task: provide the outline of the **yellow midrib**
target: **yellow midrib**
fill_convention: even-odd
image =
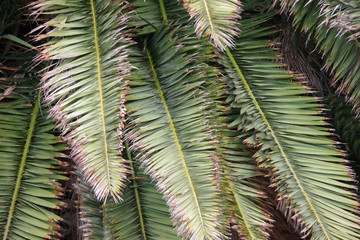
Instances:
[[[327,232],[315,210],[308,196],[302,186],[300,182],[287,157],[277,137],[260,106],[252,92],[249,85],[248,85],[246,80],[228,47],[226,47],[226,51],[229,58],[236,70],[239,76],[241,81],[243,84],[253,103],[259,112],[265,124],[269,130],[275,142],[279,148],[280,152],[282,156],[285,160],[286,164],[289,168],[289,169],[295,180],[301,192],[308,204],[315,217],[321,228],[327,239],[330,240],[330,238],[327,233]]]
[[[107,140],[105,114],[103,97],[102,80],[101,60],[100,53],[100,49],[98,39],[97,24],[95,8],[94,0],[90,0],[92,13],[93,26],[94,34],[94,40],[96,53],[97,75],[98,83],[99,87],[100,103],[101,115],[102,125],[104,144],[104,148],[106,161],[107,179],[109,188],[111,188],[110,175],[109,159],[108,150],[108,145]]]
[[[211,32],[211,34],[215,34],[215,31],[212,20],[208,6],[206,0],[201,0],[203,1],[206,13],[210,26]]]
[[[197,208],[198,213],[201,221],[201,227],[203,231],[204,235],[206,232],[204,225],[205,225],[202,215],[199,203],[198,197],[196,193],[195,188],[193,184],[189,170],[186,163],[185,157],[183,153],[182,149],[176,130],[167,104],[160,84],[157,75],[156,71],[153,64],[151,56],[149,51],[145,46],[146,53],[149,60],[150,66],[153,74],[156,87],[157,88],[159,92],[159,96],[164,107],[169,123],[170,124],[172,133],[180,155],[181,160],[183,164],[189,184],[191,188],[195,201]]]

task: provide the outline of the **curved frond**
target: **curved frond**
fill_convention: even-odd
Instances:
[[[132,183],[131,184],[124,194],[131,193],[131,197],[128,198],[122,203],[109,208],[109,213],[108,217],[112,223],[111,227],[117,230],[115,234],[116,238],[125,239],[154,239],[152,240],[161,239],[179,239],[175,230],[172,226],[169,209],[162,198],[162,195],[156,189],[155,184],[151,183],[148,177],[141,171],[136,163],[132,163],[133,159],[128,147],[127,149],[127,154],[132,170],[131,179]],[[129,215],[123,214],[131,209],[133,210],[132,215],[129,211]],[[129,237],[136,233],[138,237]],[[133,222],[135,218],[137,220],[135,224]]]
[[[108,239],[112,239],[114,234],[112,229],[110,228],[109,223],[106,218],[107,212],[105,206],[103,202],[99,202],[96,197],[91,191],[90,186],[85,182],[84,182],[82,177],[77,172],[78,176],[76,186],[79,202],[79,235],[82,239],[87,240]],[[121,214],[128,214],[125,212]],[[123,199],[125,196],[123,193]],[[108,200],[112,202],[112,200]]]
[[[349,37],[348,38],[353,40],[360,38],[360,7],[359,2],[355,1],[347,1],[331,0],[329,1],[320,1],[321,10],[320,13],[325,19],[323,24],[327,25],[331,28],[337,28],[340,33],[348,33]]]
[[[162,196],[156,189],[154,184],[150,183],[149,179],[139,169],[137,165],[132,163],[132,158],[131,153],[127,149],[132,171],[130,181],[123,193],[123,202],[117,203],[111,200],[104,204],[97,202],[95,198],[83,184],[79,184],[81,192],[80,195],[82,199],[81,210],[82,218],[81,218],[83,234],[82,236],[86,239],[122,239],[126,240],[149,239],[178,239],[176,231],[173,229],[170,217],[169,209],[162,198]]]
[[[233,87],[231,83],[227,78],[225,74],[221,74],[222,78],[211,77],[209,82],[205,82],[204,85],[209,95],[207,98],[211,99],[209,106],[211,114],[208,114],[210,128],[216,129],[213,136],[218,143],[212,154],[215,158],[214,168],[219,170],[219,175],[214,177],[219,178],[219,188],[223,215],[221,220],[227,225],[224,231],[224,235],[228,235],[230,230],[231,234],[237,233],[240,239],[267,239],[269,234],[267,230],[271,227],[269,215],[265,209],[265,195],[260,184],[263,179],[264,172],[256,166],[256,161],[252,156],[256,153],[256,148],[249,147],[244,144],[243,140],[253,133],[249,132],[245,134],[238,130],[238,125],[232,121],[238,118],[238,113],[239,109],[232,109],[225,101]]]
[[[233,126],[236,130],[225,132],[228,141],[224,148],[225,148],[224,155],[224,188],[223,190],[227,195],[226,199],[229,205],[227,211],[233,211],[230,216],[233,220],[232,224],[234,225],[238,224],[246,238],[251,240],[260,239],[268,239],[268,234],[266,230],[270,228],[270,218],[263,205],[261,205],[264,200],[264,193],[261,192],[257,177],[261,176],[261,172],[256,166],[256,160],[251,156],[255,154],[254,150],[244,144],[243,141],[245,139],[246,135],[237,131],[236,132],[237,126]]]
[[[55,119],[65,138],[71,146],[72,154],[77,163],[79,170],[91,185],[99,199],[104,199],[109,195],[119,199],[125,175],[128,171],[121,156],[122,146],[120,140],[122,136],[123,120],[126,110],[124,104],[126,94],[128,90],[126,77],[131,68],[127,60],[127,47],[129,40],[124,29],[128,18],[122,11],[126,1],[93,0],[83,1],[71,0],[64,2],[42,0],[33,4],[39,13],[55,15],[53,19],[44,24],[43,28],[52,27],[53,29],[47,33],[38,36],[39,39],[49,38],[49,42],[42,44],[42,51],[37,57],[42,61],[57,60],[44,74],[42,81],[42,88],[46,102],[51,105],[50,116]]]
[[[44,111],[40,112],[40,101],[39,97],[30,104],[23,94],[18,95],[13,93],[12,100],[8,101],[4,100],[0,103],[0,191],[0,239],[44,239],[56,234],[57,222],[61,219],[50,210],[55,209],[59,203],[58,197],[60,188],[59,184],[55,180],[65,179],[56,169],[57,163],[54,157],[59,155],[57,147],[59,140],[51,132],[53,124],[42,115],[47,113]]]
[[[237,28],[240,11],[241,10],[239,0],[183,0],[185,8],[187,8],[189,13],[191,17],[195,19],[195,29],[198,36],[209,35],[211,39],[214,43],[219,49],[224,50],[224,43],[226,46],[233,47],[234,45],[234,36],[237,36],[239,29]]]
[[[346,95],[348,101],[352,102],[357,113],[360,111],[360,70],[359,66],[360,62],[360,47],[358,39],[351,37],[351,33],[340,27],[329,19],[337,19],[330,14],[342,11],[337,6],[336,11],[322,10],[328,8],[321,4],[328,4],[323,1],[317,0],[312,1],[302,0],[298,1],[292,0],[281,1],[283,10],[289,11],[294,16],[294,25],[299,29],[313,36],[319,50],[323,52],[325,56],[325,65],[326,69],[330,69],[333,76],[333,84],[337,86],[337,91]],[[353,8],[342,2],[337,4],[347,5],[346,9],[348,8],[357,11],[357,7]],[[346,26],[350,27],[352,23],[345,23]],[[335,3],[335,1],[330,1],[329,4]]]
[[[144,150],[143,155],[139,154],[148,172],[164,194],[179,233],[184,237],[195,239],[216,239],[220,236],[217,230],[217,217],[219,213],[216,197],[216,190],[212,173],[212,163],[210,159],[211,144],[207,137],[207,133],[202,125],[202,116],[201,107],[204,107],[200,99],[193,91],[200,86],[202,81],[190,72],[188,60],[177,52],[176,47],[180,42],[163,29],[149,38],[144,45],[144,52],[134,50],[134,55],[130,58],[138,70],[133,72],[131,85],[132,89],[128,96],[128,109],[137,125],[137,133],[128,132],[128,137],[134,141]]]
[[[307,90],[298,83],[293,81],[286,81],[294,79],[287,72],[280,69],[281,64],[272,61],[278,58],[276,54],[270,47],[268,42],[261,40],[262,36],[266,36],[273,31],[265,26],[259,26],[267,18],[266,14],[241,21],[243,33],[234,51],[226,50],[228,56],[221,59],[235,87],[231,101],[234,106],[240,108],[240,116],[235,120],[239,127],[245,131],[256,130],[256,135],[244,141],[247,142],[260,144],[261,148],[256,154],[259,162],[272,170],[272,178],[282,199],[289,202],[289,208],[295,212],[295,216],[306,225],[302,232],[307,233],[311,232],[313,239],[357,239],[359,235],[358,217],[356,211],[358,204],[354,195],[351,191],[354,187],[348,169],[344,164],[341,153],[335,148],[324,122],[324,117],[317,115],[320,110],[315,100],[307,96]],[[255,54],[254,48],[258,49]]]
[[[359,166],[360,163],[360,127],[359,120],[356,118],[351,109],[351,105],[345,103],[345,99],[341,96],[333,94],[327,97],[326,100],[327,106],[330,108],[326,115],[330,117],[330,123],[334,126],[336,134],[339,134],[341,140],[345,145],[346,152],[349,154],[348,159],[354,160],[356,165]],[[357,178],[360,178],[360,172],[356,172]],[[355,171],[359,171],[360,169],[358,166],[359,169],[354,168]]]
[[[128,26],[134,28],[137,36],[152,33],[156,31],[156,30],[160,28],[163,22],[162,16],[158,0],[149,0],[145,1],[141,0],[132,0],[130,5],[133,10],[132,14],[129,14],[130,20],[129,18]]]

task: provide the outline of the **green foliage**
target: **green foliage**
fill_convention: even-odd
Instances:
[[[135,0],[131,2],[135,13],[130,15],[130,19],[128,25],[129,27],[133,27],[135,32],[137,36],[149,34],[155,32],[162,24],[161,12],[159,7],[157,1],[151,0],[145,1],[139,0]]]
[[[227,132],[226,135],[228,135],[224,153],[224,175],[225,173],[223,190],[224,194],[228,195],[227,200],[228,202],[225,211],[230,211],[228,221],[233,218],[235,223],[240,223],[240,227],[245,234],[250,239],[267,239],[268,235],[266,230],[270,225],[270,218],[264,208],[262,202],[264,195],[261,191],[258,177],[263,175],[260,169],[256,168],[256,160],[251,156],[255,153],[253,148],[244,145],[243,140],[247,137],[242,133],[238,133],[236,125],[232,131]],[[237,119],[237,114],[233,116]]]
[[[131,182],[128,183],[123,194],[123,202],[116,204],[112,199],[106,203],[102,204],[98,202],[91,192],[89,187],[80,181],[78,185],[81,202],[81,221],[82,237],[88,239],[166,239],[178,239],[176,232],[172,227],[169,215],[169,210],[164,201],[160,193],[156,191],[155,185],[147,178],[137,165],[132,163],[133,159],[129,150],[127,147],[127,157],[129,158],[132,172],[131,177]]]
[[[127,82],[125,78],[130,70],[130,66],[127,62],[127,52],[126,48],[129,40],[124,29],[128,17],[122,11],[124,4],[106,2],[102,1],[78,1],[74,0],[63,3],[56,1],[36,1],[33,6],[39,13],[52,14],[56,16],[40,27],[45,28],[54,27],[49,33],[38,35],[38,39],[51,39],[42,45],[42,51],[38,56],[40,61],[58,60],[57,64],[45,72],[41,82],[45,100],[51,107],[49,115],[57,121],[57,127],[61,130],[65,140],[71,145],[72,155],[85,179],[90,183],[95,193],[99,199],[104,199],[109,195],[119,198],[127,170],[124,164],[124,160],[120,157],[122,146],[119,141],[122,137],[123,119],[126,114],[124,104],[127,87]]]
[[[233,0],[198,0],[194,1],[156,0],[39,0],[30,4],[33,18],[42,25],[36,26],[28,25],[38,42],[29,42],[23,32],[9,31],[10,27],[24,21],[7,0],[0,12],[10,10],[0,29],[2,52],[0,68],[0,88],[4,91],[0,96],[0,234],[3,239],[26,239],[61,238],[61,217],[56,209],[65,206],[58,200],[63,198],[61,184],[65,181],[54,157],[69,152],[75,163],[74,170],[65,174],[77,174],[76,193],[80,210],[79,237],[85,239],[229,239],[231,235],[246,239],[269,239],[272,226],[277,224],[266,196],[267,176],[278,193],[276,197],[284,216],[296,224],[304,238],[319,239],[358,239],[359,233],[358,198],[355,194],[354,175],[344,159],[345,153],[339,150],[320,107],[330,104],[334,126],[348,144],[345,149],[353,156],[358,153],[357,120],[351,114],[351,107],[358,108],[359,91],[359,64],[357,4],[353,1],[346,3],[338,1],[282,1],[282,8],[291,12],[296,30],[300,31],[323,52],[326,67],[330,69],[336,85],[355,106],[345,107],[334,100],[321,104],[316,95],[298,74],[286,70],[275,39],[279,37],[278,22],[290,19],[270,9],[271,1],[243,1],[240,17],[240,2]],[[21,72],[36,49],[38,53],[31,72]],[[42,78],[39,94],[37,82],[27,82],[34,74]],[[60,133],[55,132],[49,118],[53,118]],[[62,150],[60,138],[67,143],[68,149]],[[309,61],[318,56],[309,54]]]
[[[24,9],[21,9],[20,4],[21,0],[3,0],[1,5],[0,6],[0,36],[7,32],[11,31],[12,30],[18,30],[18,27],[22,20],[21,19],[21,15],[25,13]]]
[[[130,131],[128,135],[146,154],[141,157],[147,167],[146,171],[157,181],[157,185],[164,194],[180,234],[196,239],[217,238],[219,234],[216,228],[217,224],[217,218],[220,214],[217,206],[216,191],[212,174],[210,156],[210,142],[206,135],[207,133],[201,123],[202,117],[199,108],[202,102],[194,93],[195,89],[201,86],[201,80],[194,74],[188,73],[188,60],[177,53],[175,46],[178,42],[172,39],[172,33],[168,33],[166,28],[155,33],[151,38],[147,38],[143,46],[144,52],[133,50],[133,54],[130,58],[137,70],[133,72],[127,106],[138,128],[134,133]]]
[[[281,199],[288,202],[289,207],[306,226],[305,231],[312,229],[312,237],[316,239],[356,239],[359,232],[358,219],[355,209],[358,203],[349,190],[353,188],[349,174],[342,158],[342,154],[332,146],[335,144],[325,137],[330,135],[322,121],[324,117],[318,115],[319,109],[313,98],[306,96],[307,90],[296,82],[290,81],[293,77],[280,69],[281,65],[272,60],[277,59],[276,54],[269,47],[269,43],[261,40],[262,36],[268,36],[272,30],[267,27],[259,26],[268,18],[265,14],[259,17],[248,18],[241,20],[243,24],[241,39],[237,42],[237,47],[231,52],[227,50],[229,60],[224,59],[223,63],[234,85],[233,95],[229,100],[233,106],[240,108],[240,114],[233,124],[237,124],[239,130],[247,131],[255,131],[254,135],[247,138],[244,142],[261,146],[256,154],[257,160],[262,166],[270,168],[273,180]],[[256,55],[252,52],[256,47]]]
[[[356,119],[354,112],[353,114],[351,105],[346,104],[345,99],[341,96],[333,95],[329,95],[326,100],[329,110],[327,114],[330,118],[330,122],[333,126],[339,136],[339,138],[342,142],[347,153],[349,154],[348,159],[354,161],[355,165],[359,166],[360,162],[360,126],[359,121],[360,120]],[[360,168],[358,167],[354,169],[358,178],[359,176],[358,172]]]
[[[35,80],[31,78],[23,78],[21,86],[15,86],[13,81],[10,85],[2,85],[2,87],[14,88],[10,99],[6,98],[0,102],[0,154],[1,158],[0,165],[0,200],[1,204],[0,209],[0,237],[4,239],[41,239],[56,234],[58,223],[60,217],[53,213],[50,209],[55,209],[59,203],[58,196],[61,196],[60,185],[54,180],[59,180],[64,179],[56,168],[58,164],[54,157],[59,155],[59,151],[61,147],[59,140],[52,132],[53,126],[51,120],[47,120],[46,109],[40,109],[40,98],[29,94],[33,86],[30,82]],[[18,92],[16,88],[27,87],[27,94]]]
[[[359,19],[360,21],[360,4],[356,1],[345,1],[331,0],[329,1],[325,1],[321,2],[321,10],[320,14],[325,17],[324,24],[328,24],[329,28],[337,28],[338,31],[342,33],[348,33],[349,35],[348,39],[357,40],[360,35],[359,31],[360,29]]]
[[[240,10],[240,5],[238,1],[234,0],[183,0],[185,8],[187,8],[190,16],[195,19],[195,27],[198,36],[206,35],[205,36],[209,35],[211,39],[214,43],[219,49],[224,50],[224,45],[231,47],[235,45],[234,44],[233,37],[237,35],[238,28],[237,28]]]
[[[356,37],[351,36],[352,31],[348,31],[345,27],[350,27],[352,24],[346,21],[341,23],[337,18],[337,14],[341,14],[342,9],[346,12],[351,8],[358,13],[358,7],[351,7],[351,3],[346,3],[334,1],[330,1],[323,6],[323,2],[318,0],[309,2],[305,0],[297,1],[290,0],[281,2],[283,8],[289,11],[293,16],[295,26],[302,31],[304,31],[314,38],[318,49],[324,53],[325,65],[326,69],[330,69],[333,79],[333,84],[337,86],[337,91],[346,94],[348,100],[354,104],[354,109],[359,113],[360,97],[360,72],[358,67],[360,52],[359,43]]]

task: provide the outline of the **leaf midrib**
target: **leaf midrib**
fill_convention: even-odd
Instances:
[[[176,129],[170,112],[159,81],[149,50],[145,46],[145,50],[150,64],[151,70],[153,74],[153,78],[157,89],[158,90],[160,99],[164,107],[171,129],[180,157],[184,167],[187,179],[191,188],[191,191],[194,197],[199,217],[200,217],[201,223],[201,227],[204,234],[206,233],[204,220],[203,219],[197,194],[195,190],[187,164],[185,158],[180,141],[178,137]]]
[[[211,16],[206,0],[202,0],[204,5],[207,17],[210,25],[211,33],[211,34],[215,34],[215,30],[213,24]]]
[[[275,133],[267,119],[256,98],[252,92],[252,91],[240,69],[228,47],[225,47],[227,55],[235,68],[239,76],[242,83],[243,83],[244,87],[256,108],[259,112],[264,122],[271,134],[274,139],[274,140],[280,151],[281,155],[285,160],[285,162],[294,178],[301,192],[308,204],[322,230],[326,237],[326,239],[330,240],[330,238],[314,208],[307,194],[301,184],[300,181],[297,176],[288,159],[286,154],[283,149]]]
[[[101,59],[100,54],[100,50],[98,36],[97,25],[96,12],[95,7],[94,0],[90,0],[91,5],[92,17],[94,36],[95,51],[96,55],[97,74],[97,78],[99,87],[100,103],[101,119],[102,123],[102,127],[104,144],[104,153],[105,151],[107,178],[108,185],[111,189],[110,174],[108,147],[106,129],[105,113],[104,106],[103,94],[102,79]]]

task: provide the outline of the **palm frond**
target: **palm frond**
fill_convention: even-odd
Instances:
[[[233,47],[234,43],[233,37],[238,35],[239,28],[237,28],[240,10],[240,3],[236,0],[183,0],[185,8],[187,8],[189,13],[191,17],[195,19],[195,26],[197,35],[200,36],[205,35],[205,36],[209,35],[211,39],[219,49],[224,50],[224,43],[226,46]]]
[[[330,69],[333,76],[333,84],[337,86],[337,92],[346,95],[347,101],[352,102],[357,113],[360,111],[360,68],[358,67],[360,62],[360,51],[358,39],[349,40],[351,37],[351,33],[333,26],[334,24],[328,18],[333,19],[329,12],[321,9],[327,8],[321,5],[325,2],[317,0],[311,2],[303,0],[299,1],[287,0],[281,2],[283,10],[286,10],[290,12],[294,19],[294,25],[299,29],[306,32],[313,37],[317,45],[317,48],[323,52],[325,57],[325,68]],[[347,27],[352,24],[346,23]]]
[[[95,198],[84,184],[80,184],[80,195],[82,198],[81,210],[82,216],[82,237],[86,239],[104,239],[102,238],[119,239],[178,239],[176,231],[172,227],[169,210],[164,201],[160,193],[156,189],[154,184],[150,182],[148,178],[144,174],[137,165],[132,163],[132,157],[128,148],[127,153],[130,163],[132,172],[131,177],[131,183],[127,184],[127,188],[124,190],[123,197],[124,201],[120,203],[116,203],[111,200],[104,204],[97,202]]]
[[[345,2],[345,1],[332,0],[330,1],[320,1],[319,3],[321,7],[320,14],[325,17],[323,24],[327,25],[331,28],[337,28],[340,33],[350,33],[348,38],[353,40],[360,38],[360,4],[356,1],[349,1]]]
[[[138,164],[132,163],[133,159],[132,154],[127,146],[127,158],[129,159],[132,170],[131,178],[132,182],[126,192],[131,194],[131,197],[125,199],[124,203],[115,205],[109,209],[109,218],[112,223],[113,221],[112,228],[117,229],[115,236],[124,239],[131,239],[131,235],[136,233],[138,235],[135,239],[143,238],[144,239],[179,239],[175,230],[172,226],[169,210],[164,201],[161,194],[156,189],[155,184],[151,183],[149,179],[139,168]],[[128,215],[122,213],[129,211],[130,208],[136,211],[131,215],[136,215],[136,217],[131,216],[130,211]],[[130,223],[136,219],[138,223]],[[120,218],[120,212],[122,216]]]
[[[133,72],[132,76],[131,91],[128,96],[128,109],[137,125],[137,132],[129,132],[128,137],[144,150],[141,156],[143,163],[153,179],[157,181],[157,185],[164,194],[171,211],[172,218],[180,235],[193,239],[215,239],[219,237],[217,229],[217,217],[219,213],[216,197],[216,190],[212,173],[212,163],[210,159],[211,144],[202,125],[202,113],[199,109],[204,106],[194,91],[201,86],[201,80],[194,75],[189,68],[189,59],[184,58],[175,50],[180,41],[173,37],[165,28],[148,38],[144,45],[145,52],[134,49],[131,61],[138,70]]]
[[[129,19],[128,26],[135,29],[134,33],[135,32],[137,36],[149,34],[154,32],[162,26],[163,20],[161,16],[161,11],[157,0],[149,0],[145,1],[141,0],[132,0],[130,5],[134,12],[128,16],[131,18]]]
[[[107,215],[105,204],[102,202],[98,201],[96,197],[91,190],[91,188],[82,178],[78,172],[78,173],[76,186],[75,186],[79,201],[79,234],[80,238],[85,240],[106,239],[111,239],[114,234],[113,229],[110,228],[110,222],[106,219]],[[125,214],[127,216],[128,212],[125,212],[121,214]],[[126,196],[123,194],[123,198]]]
[[[38,36],[38,39],[50,39],[42,45],[42,52],[38,55],[39,61],[57,61],[43,74],[42,85],[46,104],[51,105],[50,114],[56,121],[66,140],[71,146],[72,154],[77,163],[79,170],[91,185],[99,199],[105,199],[108,195],[119,198],[127,170],[121,157],[122,146],[121,144],[123,121],[126,111],[124,104],[126,94],[128,90],[126,77],[131,68],[127,60],[127,46],[130,40],[126,37],[125,24],[129,18],[122,12],[126,1],[104,1],[96,0],[82,1],[72,0],[64,2],[44,0],[33,3],[36,12],[45,15],[53,14],[54,18],[45,23],[41,28],[53,28],[49,32]]]
[[[261,178],[264,174],[260,169],[256,167],[256,160],[251,157],[256,152],[255,148],[248,147],[242,143],[245,135],[237,130],[237,124],[230,125],[238,116],[238,109],[231,109],[225,101],[228,96],[231,88],[231,82],[225,80],[226,77],[211,67],[205,65],[205,69],[199,69],[203,73],[210,72],[207,77],[203,76],[204,82],[201,95],[207,99],[206,103],[210,112],[207,115],[209,130],[213,131],[212,138],[216,147],[212,151],[212,155],[213,165],[216,170],[215,175],[216,182],[221,198],[222,213],[221,220],[225,223],[221,231],[225,236],[229,235],[229,230],[233,235],[235,231],[241,239],[266,239],[268,235],[267,231],[270,226],[270,219],[264,207],[261,203],[265,199],[259,183]],[[199,56],[207,56],[206,51]],[[203,51],[202,47],[199,51]]]
[[[2,99],[0,103],[0,171],[0,237],[3,239],[38,239],[51,238],[51,236],[56,234],[60,218],[50,210],[57,208],[59,203],[58,197],[61,193],[60,184],[56,181],[65,179],[56,168],[58,162],[53,158],[59,155],[59,139],[54,136],[51,131],[54,127],[50,120],[46,120],[46,111],[40,109],[40,97],[33,100],[32,96],[16,93],[16,88],[11,95],[11,100],[7,99]],[[31,103],[27,102],[31,99]]]
[[[341,141],[345,144],[344,148],[349,155],[347,158],[356,162],[354,162],[358,167],[353,169],[359,171],[360,169],[360,125],[358,120],[351,110],[351,105],[345,103],[345,99],[341,96],[333,94],[326,97],[326,102],[329,109],[326,115],[330,117],[330,123],[334,126],[335,131],[339,136]],[[360,172],[356,172],[357,177],[360,178]]]
[[[166,12],[167,17],[172,26],[173,25],[177,26],[179,25],[183,26],[190,25],[193,27],[194,23],[194,19],[191,20],[187,10],[184,6],[181,1],[163,0],[164,2],[164,8]],[[193,28],[191,32],[195,34],[195,29]]]
[[[269,229],[271,220],[265,209],[261,204],[264,199],[264,193],[260,190],[259,179],[256,178],[264,174],[256,167],[256,160],[251,156],[255,153],[253,149],[245,145],[243,141],[248,134],[245,134],[237,131],[237,126],[233,126],[235,130],[225,132],[227,136],[226,140],[228,141],[224,148],[225,148],[224,155],[224,175],[225,173],[223,190],[227,196],[228,206],[226,211],[231,211],[229,218],[227,221],[232,220],[232,225],[237,229],[236,225],[239,225],[241,230],[239,234],[248,239],[268,239],[269,235],[267,231]]]
[[[354,189],[348,167],[344,165],[341,152],[334,148],[335,143],[330,140],[323,117],[318,114],[320,110],[315,100],[307,96],[307,90],[298,83],[293,81],[293,77],[286,72],[280,69],[281,64],[273,61],[278,58],[268,42],[261,38],[274,32],[267,26],[258,26],[270,16],[263,15],[246,19],[241,21],[243,32],[234,51],[226,50],[228,56],[221,59],[235,87],[233,95],[230,99],[234,107],[240,108],[240,115],[235,121],[239,128],[248,131],[255,131],[255,135],[248,138],[244,142],[260,144],[261,148],[255,155],[262,165],[271,169],[273,181],[276,186],[282,200],[290,202],[288,208],[295,212],[294,217],[299,218],[306,227],[302,229],[304,234],[311,233],[313,239],[358,239],[359,231],[358,217],[356,211],[358,204],[351,190]],[[252,50],[256,48],[256,53]]]

